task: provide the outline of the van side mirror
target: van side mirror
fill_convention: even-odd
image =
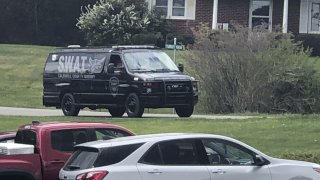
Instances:
[[[258,166],[262,166],[266,164],[266,160],[261,156],[260,155],[256,155],[254,159],[254,164]]]
[[[180,72],[184,72],[184,65],[182,64],[178,64],[178,68]]]
[[[110,74],[113,74],[114,72],[114,63],[109,63],[107,68],[107,72]]]

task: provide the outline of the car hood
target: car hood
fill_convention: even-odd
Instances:
[[[273,158],[274,161],[278,164],[296,165],[301,166],[306,166],[320,168],[320,165],[315,163],[307,162],[303,161],[291,160],[283,159]]]
[[[155,81],[159,80],[164,81],[170,81],[174,80],[181,81],[192,80],[192,77],[183,74],[179,72],[166,72],[162,73],[134,73],[134,76],[145,81]]]

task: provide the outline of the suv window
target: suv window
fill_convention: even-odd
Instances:
[[[163,164],[160,153],[159,144],[157,144],[155,145],[148,150],[146,154],[145,154],[140,162],[146,164],[151,164],[158,165]]]
[[[53,149],[60,151],[68,152],[72,152],[73,150],[74,145],[84,143],[90,141],[88,138],[87,131],[84,129],[79,129],[75,130],[64,130],[52,131],[51,134],[51,144]]]
[[[91,168],[93,167],[93,165],[97,158],[99,153],[98,149],[90,148],[79,148],[78,151],[77,149],[66,163],[64,170],[70,171],[77,170],[81,170]]]
[[[254,159],[255,153],[237,144],[228,141],[215,139],[207,139],[202,141],[205,147],[210,164],[215,165],[237,165],[235,166],[244,165],[253,165],[254,163]]]
[[[96,167],[99,167],[106,166],[118,163],[123,160],[131,154],[141,146],[143,144],[139,143],[141,144],[134,144],[119,146],[105,148],[100,150],[93,148],[79,147],[78,149],[71,157],[67,162],[64,168],[63,169],[67,171],[80,170]]]
[[[137,144],[134,144],[119,146],[104,148],[101,152],[97,159],[97,160],[94,165],[96,167],[98,167],[110,165],[118,163],[123,160],[136,150],[143,144],[141,143]]]
[[[14,142],[16,143],[25,144],[34,145],[36,148],[37,143],[37,139],[36,132],[29,130],[21,130],[19,131],[18,131],[16,135],[15,140]]]
[[[206,156],[205,151],[202,144],[200,140],[191,140],[185,139],[187,140],[178,140],[161,142],[161,143],[155,145],[151,148],[147,152],[144,156],[141,161],[141,163],[151,164],[174,165],[197,165],[208,164],[208,160]]]

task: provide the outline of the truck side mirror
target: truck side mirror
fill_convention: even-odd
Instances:
[[[178,68],[180,72],[184,72],[184,65],[182,64],[178,64]]]
[[[114,72],[114,63],[109,63],[107,68],[107,72],[110,74],[113,74]]]

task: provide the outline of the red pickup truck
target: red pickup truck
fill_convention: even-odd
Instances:
[[[122,127],[115,125],[104,123],[88,123],[72,122],[60,123],[62,122],[45,123],[33,122],[33,124],[21,126],[16,133],[15,144],[11,145],[24,146],[32,145],[32,153],[21,153],[22,149],[15,150],[13,154],[10,154],[8,149],[1,149],[1,145],[5,146],[9,143],[0,143],[0,179],[23,180],[58,180],[59,171],[73,151],[73,146],[79,144],[90,141],[101,140],[119,137],[135,135],[134,133]]]

